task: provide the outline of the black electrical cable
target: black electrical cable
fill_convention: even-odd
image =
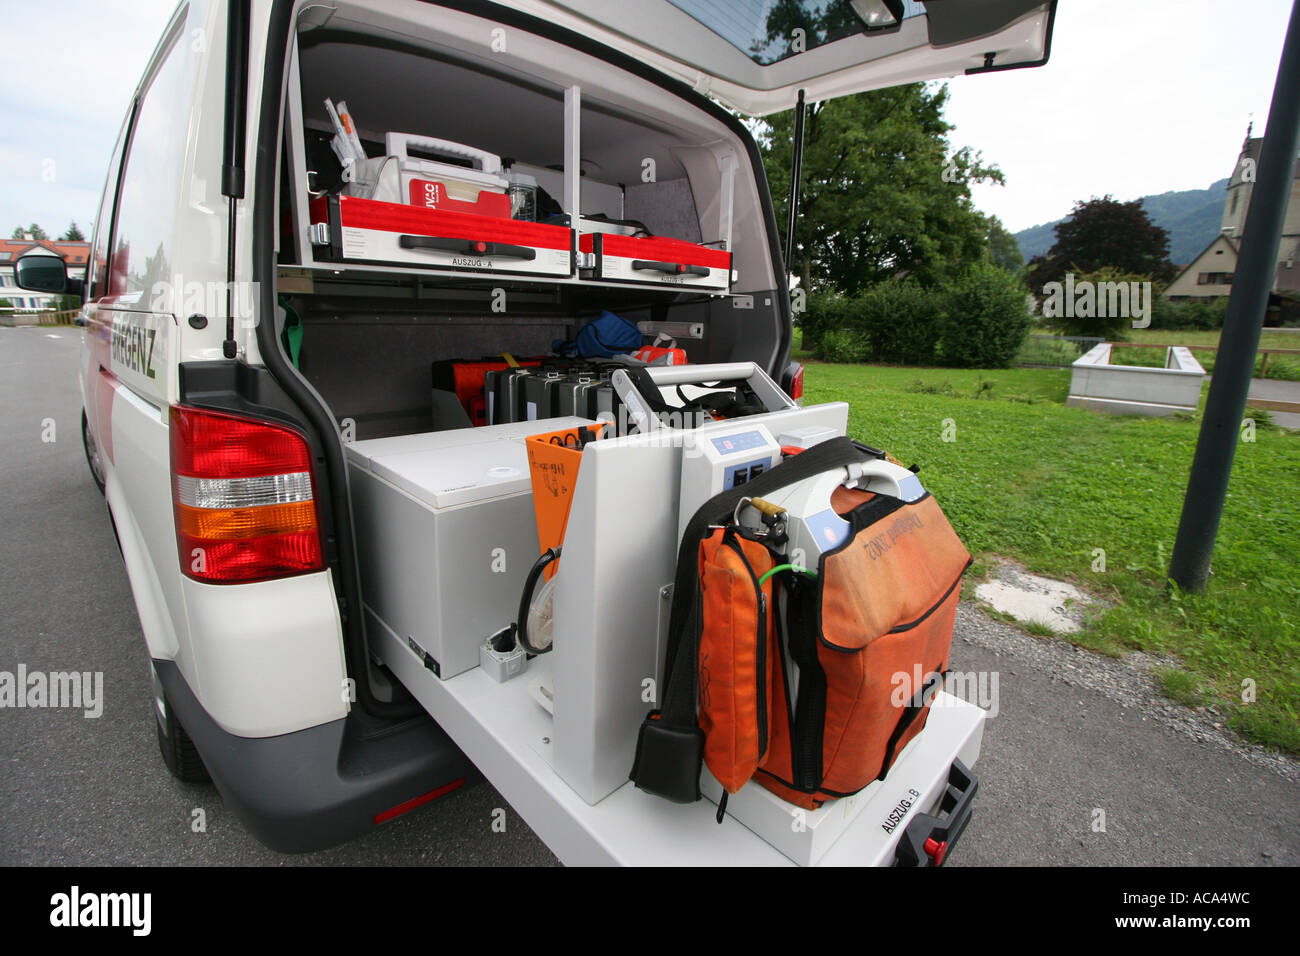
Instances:
[[[558,546],[549,549],[540,556],[530,570],[526,578],[521,597],[515,629],[515,635],[518,645],[531,655],[539,655],[549,652],[552,646],[538,649],[530,643],[527,631],[527,622],[528,612],[537,583],[545,568],[560,557],[562,548]]]

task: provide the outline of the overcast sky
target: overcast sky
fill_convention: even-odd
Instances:
[[[953,79],[948,117],[956,126],[954,146],[972,145],[1006,173],[1006,187],[976,187],[976,205],[1000,217],[1012,231],[1065,216],[1074,201],[1108,193],[1122,200],[1169,190],[1203,188],[1231,173],[1251,112],[1262,136],[1291,0],[1060,0],[1051,60],[1045,68]],[[71,0],[22,4],[0,0],[0,57],[6,79],[0,86],[0,236],[7,237],[15,225],[36,222],[56,236],[75,219],[85,232],[95,213],[109,155],[132,90],[175,5],[174,0]]]

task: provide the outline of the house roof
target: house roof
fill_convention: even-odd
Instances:
[[[1239,240],[1225,233],[1220,233],[1177,274],[1168,285],[1172,285],[1191,269],[1221,240],[1227,243],[1234,255],[1239,255],[1240,249]]]
[[[39,248],[59,256],[70,266],[85,266],[88,260],[91,245],[87,242],[77,242],[48,240],[0,239],[0,262],[12,262],[21,255]]]

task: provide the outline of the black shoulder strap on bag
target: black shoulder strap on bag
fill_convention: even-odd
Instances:
[[[710,526],[727,522],[742,498],[762,496],[837,467],[871,459],[849,439],[842,437],[823,442],[799,454],[740,487],[724,490],[699,508],[686,527],[679,550],[670,617],[662,708],[651,713],[642,724],[631,778],[638,787],[682,804],[700,800],[698,781],[703,754],[703,734],[697,723],[698,672],[695,664],[700,633],[698,575],[698,546]]]

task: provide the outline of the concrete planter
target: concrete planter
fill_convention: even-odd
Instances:
[[[1183,412],[1195,412],[1206,372],[1186,347],[1168,347],[1165,368],[1116,365],[1110,364],[1111,346],[1102,342],[1073,363],[1068,405],[1116,414],[1133,414],[1147,416],[1160,416]]]

